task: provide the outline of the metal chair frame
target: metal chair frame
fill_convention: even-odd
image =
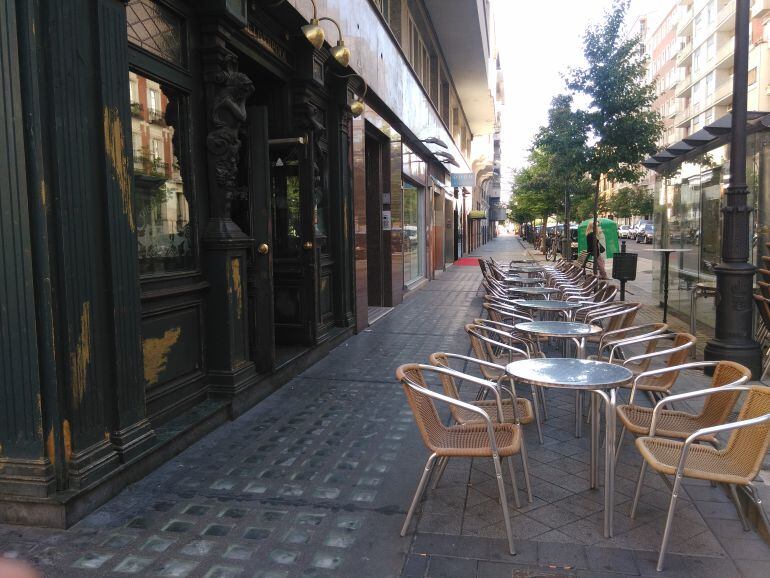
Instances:
[[[504,518],[510,554],[516,554],[501,465],[501,461],[495,435],[495,429],[489,416],[485,411],[470,404],[433,391],[413,382],[402,373],[401,382],[405,385],[419,394],[450,405],[454,405],[479,416],[479,420],[485,424],[497,482],[500,500]],[[438,455],[435,451],[428,458],[401,530],[401,537],[405,536],[417,506],[424,493]],[[439,373],[447,372],[454,373],[454,371],[423,364],[414,364],[422,372],[427,371]],[[488,385],[497,396],[497,390],[494,383],[467,375],[469,381],[475,382],[481,385]],[[515,495],[518,495],[513,468],[512,459],[508,459],[508,463]]]

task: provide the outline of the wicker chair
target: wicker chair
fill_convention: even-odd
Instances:
[[[496,329],[475,324],[468,324],[464,327],[470,339],[473,355],[478,359],[488,362],[492,366],[480,366],[479,370],[484,378],[497,383],[506,376],[504,369],[504,365],[518,359],[528,359],[530,356],[526,342],[523,349],[512,345],[517,339],[508,333]],[[547,418],[547,410],[544,397],[541,389],[531,385],[531,393],[539,442],[543,444],[542,424],[543,418]],[[493,365],[503,369],[493,369]],[[541,403],[543,411],[541,416]]]
[[[655,421],[657,434],[668,438],[685,439],[699,429],[720,424],[727,420],[740,395],[740,391],[732,389],[729,393],[710,395],[699,413],[693,414],[682,411],[667,410],[662,407],[694,396],[688,393],[672,395],[659,402],[652,408],[631,404],[617,406],[616,411],[622,427],[617,446],[616,460],[620,453],[625,432],[629,430],[635,437],[649,435],[651,424]],[[720,361],[718,362],[698,362],[646,372],[642,376],[660,375],[668,372],[715,367],[710,386],[712,388],[740,385],[751,379],[751,371],[736,362]],[[716,444],[716,438],[709,436],[699,440]]]
[[[672,347],[632,357],[624,361],[623,365],[636,373],[630,393],[629,404],[633,403],[636,391],[644,391],[653,403],[668,395],[678,376],[678,371],[674,367],[684,364],[689,354],[689,349],[695,346],[698,339],[689,333],[665,334],[662,338],[673,338]],[[648,375],[643,375],[652,359],[662,358],[666,368],[672,368],[671,371],[655,373]],[[639,362],[646,363],[645,371],[637,372]],[[658,336],[646,339],[658,340]],[[643,342],[642,338],[636,342]]]
[[[664,323],[650,323],[641,325],[626,327],[620,329],[603,332],[598,344],[597,354],[589,357],[589,359],[601,361],[607,361],[615,357],[615,352],[625,344],[633,342],[638,339],[659,335],[667,331],[668,325]]]
[[[494,465],[510,553],[515,554],[511,524],[500,459],[507,458],[514,493],[518,506],[518,494],[511,456],[520,453],[522,439],[520,426],[512,423],[493,423],[485,410],[428,389],[423,374],[429,372],[440,374],[449,370],[420,364],[406,364],[396,369],[396,377],[401,383],[424,443],[431,453],[427,461],[401,531],[401,537],[405,535],[418,504],[424,493],[437,458],[444,457],[491,458]],[[473,423],[465,425],[445,426],[438,415],[435,401],[440,401],[451,406],[456,406],[477,414],[481,423]],[[494,383],[467,375],[468,381],[488,386],[493,392],[497,391]]]
[[[727,484],[746,530],[748,524],[737,494],[737,486],[743,488],[748,497],[758,503],[760,514],[766,524],[770,524],[752,483],[759,471],[770,442],[770,388],[756,385],[750,387],[736,422],[704,428],[692,433],[684,442],[655,436],[654,423],[649,436],[637,438],[636,446],[643,458],[630,517],[635,517],[647,465],[659,474],[675,476],[668,513],[657,565],[657,571],[663,570],[665,556],[682,479],[686,477]],[[693,443],[706,436],[711,436],[728,431],[732,433],[723,449]],[[722,394],[727,387],[733,387],[743,390],[745,386],[727,386],[700,392],[706,395]]]
[[[477,395],[477,400],[468,403],[484,410],[493,422],[498,422],[500,413],[503,417],[503,422],[525,425],[534,422],[534,415],[531,403],[527,399],[516,396],[515,389],[511,380],[506,375],[504,380],[509,382],[510,388],[502,386],[503,379],[498,380],[498,386],[500,393],[500,399],[496,398],[494,400],[482,399]],[[504,371],[503,367],[470,357],[451,353],[436,352],[430,355],[429,360],[432,366],[451,369],[450,360],[454,360],[478,366],[493,366],[497,369]],[[440,377],[445,395],[456,399],[460,399],[458,382],[466,381],[465,372],[456,371],[452,373],[441,373]],[[479,423],[479,416],[474,412],[470,412],[460,407],[450,406],[450,412],[454,421],[458,424]],[[521,452],[528,499],[529,504],[533,501],[530,483],[525,443],[523,438]],[[433,490],[437,487],[445,469],[449,458],[443,458],[433,484]],[[508,398],[503,398],[502,392],[508,394]]]

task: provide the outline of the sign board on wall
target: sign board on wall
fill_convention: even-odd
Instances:
[[[391,210],[384,210],[382,213],[382,229],[385,231],[390,231],[392,228]]]
[[[475,185],[475,177],[474,173],[453,173],[450,175],[451,179],[451,187],[458,187],[469,186],[471,187]]]

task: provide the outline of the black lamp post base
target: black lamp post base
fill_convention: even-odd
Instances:
[[[762,353],[759,344],[751,340],[747,341],[729,342],[713,339],[707,343],[704,352],[704,361],[719,361],[723,360],[735,362],[745,366],[751,371],[753,380],[757,380],[761,377],[762,371]],[[713,368],[708,368],[711,370],[705,372],[708,374],[713,374]]]

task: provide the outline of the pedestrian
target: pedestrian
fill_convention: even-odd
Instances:
[[[587,249],[590,255],[593,255],[596,260],[597,268],[602,279],[607,279],[608,277],[605,268],[605,261],[603,255],[605,249],[601,242],[597,240],[597,236],[594,230],[594,223],[592,219],[587,226],[586,233]],[[595,243],[598,243],[598,255],[595,251]]]

